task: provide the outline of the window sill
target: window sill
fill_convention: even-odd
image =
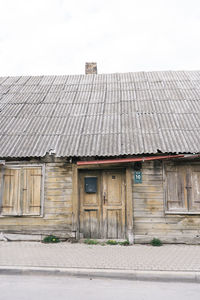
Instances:
[[[167,214],[172,215],[200,215],[200,211],[198,212],[191,212],[183,211],[185,212],[181,211],[172,211],[174,212],[170,211],[165,211],[166,216]]]
[[[33,218],[31,217],[38,218],[42,218],[45,216],[41,215],[0,215],[0,218],[5,218],[9,217],[16,218]]]

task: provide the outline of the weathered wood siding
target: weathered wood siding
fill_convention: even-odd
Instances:
[[[144,162],[142,168],[142,172],[143,180],[141,184],[135,184],[133,179],[133,217],[135,241],[136,243],[147,242],[155,237],[160,238],[163,242],[176,243],[200,243],[200,215],[178,214],[166,214],[165,210],[164,187],[163,164],[158,162]]]
[[[163,170],[163,163],[157,162],[144,162],[142,165],[142,183],[138,184],[134,183],[134,171],[129,167],[131,176],[132,173],[132,194],[133,216],[133,231],[136,243],[143,243],[148,242],[155,237],[160,238],[163,242],[178,243],[200,243],[200,214],[166,214],[165,207],[165,201],[164,197],[165,193],[165,184]],[[73,236],[73,226],[72,179],[72,164],[60,160],[56,162],[44,162],[45,167],[43,211],[43,216],[0,216],[0,232],[24,234],[44,235],[49,234],[53,234],[66,237]],[[129,232],[132,226],[127,224]],[[126,204],[126,210],[131,206]],[[30,166],[30,161],[26,163]]]
[[[44,184],[43,214],[42,216],[22,216],[18,217],[10,216],[0,216],[0,232],[12,233],[29,234],[43,235],[52,233],[61,236],[66,236],[71,235],[72,231],[72,165],[61,162],[55,162],[51,163],[45,163]]]

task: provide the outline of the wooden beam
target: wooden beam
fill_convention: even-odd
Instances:
[[[148,161],[158,160],[167,159],[178,158],[182,158],[185,156],[183,155],[167,155],[163,156],[158,156],[144,157],[130,158],[114,159],[104,160],[86,161],[78,161],[77,164],[78,166],[85,165],[92,165],[109,164],[124,163],[131,162]]]
[[[129,168],[126,168],[126,204],[127,222],[127,237],[129,241],[130,244],[133,244],[134,240],[133,227],[133,215],[132,194],[132,171],[131,167],[127,167]]]
[[[75,233],[76,234],[76,238],[79,238],[79,205],[78,188],[78,169],[76,165],[74,164],[73,163],[72,170],[72,205],[73,209],[72,216],[72,229]]]

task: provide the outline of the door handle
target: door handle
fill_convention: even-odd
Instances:
[[[104,206],[106,203],[106,192],[104,192],[104,197],[103,195],[104,202]]]

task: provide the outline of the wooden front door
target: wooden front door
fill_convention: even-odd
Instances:
[[[101,213],[101,192],[100,194],[101,186],[101,173],[98,171],[89,171],[80,174],[79,186],[80,196],[80,232],[83,233],[84,237],[89,238],[100,238]],[[95,179],[96,177],[96,192],[94,192],[86,191],[86,188],[87,180],[91,179],[92,181],[93,177]]]
[[[102,173],[103,185],[103,237],[109,239],[116,238],[118,239],[125,238],[125,174],[120,171],[105,171]]]
[[[97,171],[80,171],[79,184],[80,208],[79,220],[80,222],[80,231],[83,235],[84,238],[120,239],[125,238],[125,174],[123,170],[102,170]]]

